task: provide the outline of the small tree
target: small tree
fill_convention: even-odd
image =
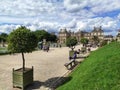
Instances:
[[[13,30],[13,33],[12,31],[8,37],[8,50],[12,53],[22,53],[23,65],[23,72],[25,69],[25,62],[24,53],[28,53],[33,51],[37,45],[37,37],[32,33],[34,32],[32,32],[24,26],[22,26],[20,27],[15,30]]]
[[[79,41],[83,44],[83,46],[89,43],[88,42],[89,40],[87,38],[83,38]]]
[[[66,42],[66,46],[70,47],[72,50],[74,49],[76,44],[77,44],[77,39],[74,37],[70,37],[68,38],[67,38]]]

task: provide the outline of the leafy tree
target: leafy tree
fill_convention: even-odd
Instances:
[[[37,30],[34,32],[37,37],[38,41],[43,41],[41,40],[46,39],[48,41],[50,34],[44,30]]]
[[[2,42],[2,46],[4,47],[5,45],[4,44],[7,40],[8,35],[5,33],[1,33],[0,38],[0,42]]]
[[[43,30],[37,30],[34,32],[38,39],[38,41],[43,41],[41,40],[46,39],[46,41],[49,41],[56,42],[57,38],[57,36],[49,33],[47,31]]]
[[[55,35],[50,34],[48,41],[55,42],[57,41],[57,36]]]
[[[74,49],[76,44],[77,44],[77,39],[74,37],[70,37],[68,38],[67,38],[66,42],[66,46],[70,47],[72,50]]]
[[[88,44],[89,40],[87,38],[83,38],[79,41],[83,44],[83,46],[87,44]]]
[[[37,45],[37,37],[32,33],[34,32],[32,32],[24,26],[22,26],[20,27],[15,30],[13,30],[13,33],[12,31],[8,37],[8,50],[12,53],[22,53],[23,65],[23,70],[25,70],[25,62],[24,53],[28,53],[33,51]]]

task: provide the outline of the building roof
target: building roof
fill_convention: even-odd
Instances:
[[[58,33],[67,33],[67,32],[66,28],[60,29],[60,32]]]
[[[93,31],[91,32],[104,32],[102,29],[101,25],[100,27],[94,27]]]

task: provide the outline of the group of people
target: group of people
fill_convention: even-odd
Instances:
[[[50,46],[47,42],[47,44],[43,44],[43,42],[38,42],[38,47],[40,50],[47,51],[48,53]]]
[[[43,50],[48,52],[49,50],[49,45],[43,45]]]
[[[60,44],[53,44],[53,47],[60,47],[61,49],[62,45]]]

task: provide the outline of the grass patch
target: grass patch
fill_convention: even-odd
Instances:
[[[91,53],[91,55],[82,63],[69,75],[69,76],[73,78],[68,82],[61,86],[56,89],[59,90],[120,90],[120,43],[114,42],[99,49]]]

